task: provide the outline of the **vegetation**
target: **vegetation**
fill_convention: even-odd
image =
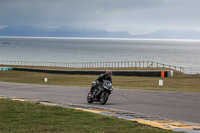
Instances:
[[[163,130],[139,124],[140,123],[122,120],[114,117],[104,116],[87,112],[80,111],[72,109],[68,109],[57,107],[46,106],[38,103],[33,103],[14,101],[6,99],[0,99],[0,132],[11,132],[15,133],[22,132],[83,132],[123,132],[158,133],[167,133],[172,131]],[[173,78],[164,78],[164,86],[159,88],[158,83],[159,77],[146,77],[124,76],[113,76],[113,80],[114,88],[131,89],[163,90],[169,91],[187,91],[200,92],[199,81],[200,75],[188,75],[175,71],[174,74],[175,74]],[[82,86],[89,87],[91,86],[91,82],[97,78],[97,75],[78,75],[56,74],[42,73],[34,72],[12,71],[0,71],[0,81],[5,82],[25,83],[32,84],[56,85],[65,86]],[[58,69],[67,70],[64,68],[38,67],[36,68],[49,69]],[[48,82],[44,82],[44,77],[48,77]],[[118,69],[114,68],[112,70],[127,70],[123,68]],[[129,68],[129,70],[135,70],[136,68]],[[80,69],[83,70],[94,70],[92,69]],[[95,69],[98,70],[107,70],[106,69]],[[137,68],[139,70],[143,70],[145,69]]]
[[[133,132],[138,133],[136,132],[143,133],[169,133],[172,131],[163,130],[139,124],[134,122],[118,119],[114,117],[100,115],[92,113],[58,107],[47,106],[40,104],[25,102],[14,101],[7,99],[0,99],[0,132],[6,133],[10,132],[14,133],[33,132],[43,132],[41,133],[54,132],[64,133],[69,132],[79,132],[83,133],[88,132],[96,132],[94,133],[102,132],[109,133],[122,132],[126,133]]]
[[[151,77],[147,77],[125,76],[113,76],[113,82],[114,88],[129,89],[135,89],[154,90],[175,91],[197,92],[200,92],[200,87],[199,83],[200,79],[200,75],[189,75],[181,73],[177,71],[174,71],[174,77],[172,78]],[[33,72],[11,71],[0,71],[0,81],[7,82],[25,83],[32,84],[58,85],[61,86],[74,86],[89,87],[91,86],[91,82],[95,80],[97,77],[97,75],[79,75],[57,74],[43,73]],[[161,68],[112,68],[109,70],[161,70]],[[109,68],[94,68],[96,69],[88,68],[82,69],[72,68],[74,69],[70,69],[71,70],[106,70]],[[33,68],[50,69],[56,69],[69,70],[69,69],[69,68],[49,67],[35,67]],[[161,87],[158,85],[159,79],[163,79],[165,85]],[[46,77],[48,78],[48,82],[46,84],[44,81],[45,76]],[[170,69],[166,69],[164,70],[168,70]]]

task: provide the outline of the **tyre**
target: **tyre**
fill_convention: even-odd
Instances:
[[[88,93],[87,98],[87,102],[89,103],[93,103],[93,97],[91,93]]]
[[[100,98],[100,104],[103,105],[107,102],[109,96],[108,92],[103,92]]]

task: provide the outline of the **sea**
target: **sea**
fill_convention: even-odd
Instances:
[[[141,39],[119,38],[76,38],[42,37],[0,37],[0,61],[36,61],[59,62],[99,62],[122,61],[152,61],[184,68],[185,73],[191,74],[195,74],[200,73],[200,40],[161,39]]]

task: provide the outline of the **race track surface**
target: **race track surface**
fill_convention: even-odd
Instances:
[[[57,103],[71,103],[75,104],[96,106],[100,107],[116,109],[128,111],[138,113],[167,118],[179,121],[184,121],[191,122],[200,123],[200,93],[190,92],[183,92],[161,91],[139,90],[119,89],[115,89],[110,96],[106,105],[101,105],[98,103],[88,104],[86,100],[87,94],[91,88],[81,87],[54,86],[44,85],[34,85],[26,84],[12,83],[0,82],[0,96],[7,96],[25,98],[39,99]]]

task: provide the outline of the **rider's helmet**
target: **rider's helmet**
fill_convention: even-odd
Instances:
[[[110,71],[106,71],[105,74],[107,77],[111,77],[112,76],[112,72]]]

